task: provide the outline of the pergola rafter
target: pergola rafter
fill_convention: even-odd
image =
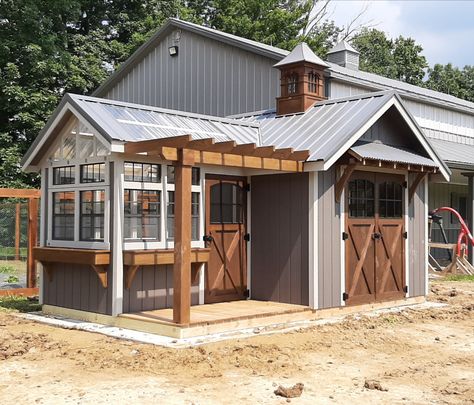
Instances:
[[[295,151],[291,148],[283,148],[277,149],[272,146],[258,146],[254,143],[238,144],[234,141],[216,142],[214,138],[208,138],[193,140],[191,134],[181,136],[125,143],[125,153],[137,154],[142,153],[153,156],[160,156],[163,160],[178,161],[179,150],[189,150],[194,156],[195,163],[237,167],[253,169],[275,170],[279,171],[298,172],[303,171],[303,163],[309,156],[309,150]]]

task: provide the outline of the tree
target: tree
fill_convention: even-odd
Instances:
[[[411,84],[420,85],[425,74],[425,70],[428,66],[425,57],[421,54],[423,49],[411,38],[405,38],[401,36],[394,40],[388,38],[384,32],[376,29],[369,29],[365,28],[359,33],[355,35],[352,41],[353,46],[360,52],[360,69],[394,79],[400,80]]]
[[[465,66],[462,71],[458,67],[454,67],[449,63],[445,65],[435,64],[433,68],[428,68],[428,78],[425,85],[428,88],[474,102],[474,67],[470,66]]]

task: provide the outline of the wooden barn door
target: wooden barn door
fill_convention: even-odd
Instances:
[[[346,288],[345,297],[347,305],[359,304],[401,298],[405,297],[404,288],[404,220],[403,216],[404,204],[403,176],[378,173],[362,172],[355,172],[348,183],[346,191]]]
[[[246,179],[239,177],[207,175],[206,180],[206,232],[205,239],[211,250],[206,272],[205,303],[210,303],[245,299],[247,288],[247,260],[245,236],[246,232]]]

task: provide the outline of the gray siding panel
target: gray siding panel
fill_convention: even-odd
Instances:
[[[183,30],[179,44],[179,55],[171,58],[168,53],[168,47],[174,45],[172,34],[167,37],[106,94],[105,98],[213,115],[222,116],[275,107],[275,99],[279,93],[279,71],[273,67],[274,60]]]
[[[124,289],[124,300],[123,313],[129,313],[167,308],[172,308],[173,302],[173,266],[140,266],[134,278],[130,289]],[[197,282],[191,286],[191,305],[199,305],[199,286]]]
[[[251,216],[252,222],[251,241],[251,299],[309,305],[308,262],[308,207],[309,178],[308,173],[302,174],[290,174],[255,176],[251,179]]]
[[[408,282],[409,290],[408,292],[410,297],[425,295],[426,281],[425,250],[426,245],[425,236],[425,225],[427,220],[425,212],[425,190],[423,181],[419,186],[412,200],[409,205],[408,232],[409,237],[408,242],[409,250],[408,254],[409,268],[409,278]],[[409,180],[409,184],[414,180],[415,174],[411,174]]]
[[[44,304],[53,305],[78,310],[104,314],[107,314],[106,304],[109,293],[107,288],[102,287],[97,274],[87,265],[55,263],[48,264],[53,270],[53,277],[51,282],[47,276],[43,280],[44,288]]]
[[[340,204],[336,203],[335,198],[334,190],[336,182],[336,172],[333,167],[329,171],[319,173],[318,182],[318,211],[317,215],[318,247],[318,252],[317,256],[319,272],[318,273],[318,308],[327,308],[340,306],[342,293],[341,288],[341,275],[343,270],[341,267],[341,229]]]

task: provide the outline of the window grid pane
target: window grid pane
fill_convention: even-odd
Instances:
[[[72,184],[76,183],[75,182],[75,167],[73,166],[68,166],[64,167],[57,167],[53,168],[53,185]]]
[[[75,209],[74,198],[74,192],[57,192],[53,194],[53,233],[52,238],[56,240],[74,240],[74,215]]]
[[[104,241],[104,217],[105,195],[105,190],[89,190],[80,192],[80,240],[85,241]]]
[[[80,174],[81,183],[86,183],[105,182],[105,163],[99,163],[97,164],[91,164],[81,165],[81,176]]]
[[[125,227],[124,234],[126,239],[148,239],[161,240],[160,232],[161,216],[161,192],[150,190],[138,190],[126,189],[124,196]]]
[[[199,199],[200,200],[200,192],[192,192],[191,209],[191,239],[195,241],[199,240],[200,229],[199,225],[200,207]],[[167,214],[167,238],[170,242],[174,237],[175,196],[174,191],[168,191]]]

